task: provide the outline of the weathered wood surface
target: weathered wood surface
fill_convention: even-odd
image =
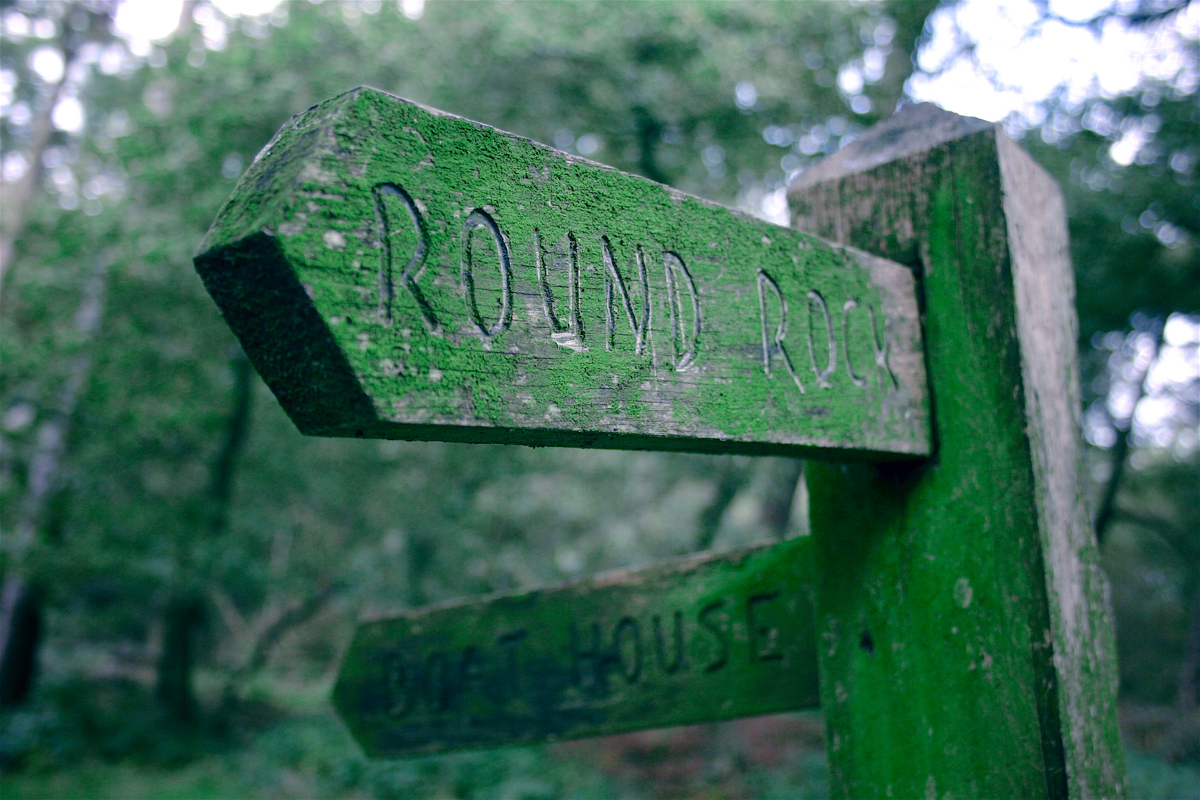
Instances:
[[[927,455],[932,451],[917,305],[911,271],[893,263],[777,226],[495,129],[363,88],[322,103],[288,123],[256,159],[222,209],[195,260],[198,272],[258,370],[302,432],[319,435],[729,452],[832,454],[882,458]]]
[[[1115,647],[1101,568],[1081,493],[1078,442],[1080,409],[1073,285],[1062,196],[1052,180],[995,126],[919,105],[909,108],[802,176],[789,192],[797,226],[919,267],[923,278],[925,329],[938,455],[924,465],[838,467],[809,464],[810,519],[816,550],[818,631],[833,792],[840,797],[1117,797],[1123,794],[1124,764],[1117,727]]]
[[[557,587],[413,612],[360,625],[345,659],[334,694],[336,707],[368,755],[387,756],[586,736],[815,707],[818,693],[809,539],[794,539],[770,546],[699,556],[628,572],[616,572]]]

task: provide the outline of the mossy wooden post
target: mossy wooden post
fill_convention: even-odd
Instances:
[[[812,464],[809,476],[813,538],[364,623],[350,649],[335,698],[367,751],[386,755],[581,735],[802,707],[815,701],[813,650],[818,652],[835,793],[846,797],[1106,798],[1122,794],[1123,764],[1116,724],[1112,630],[1078,476],[1078,391],[1072,285],[1061,196],[1049,178],[994,126],[913,106],[805,174],[791,190],[798,225],[839,244],[766,223],[503,132],[368,89],[357,89],[315,107],[286,124],[243,176],[196,256],[196,268],[256,367],[302,432],[319,435],[793,455],[859,462]]]
[[[808,476],[816,559],[819,653],[834,795],[846,797],[1114,797],[1123,795],[1124,765],[1116,723],[1116,677],[1113,635],[1091,526],[1082,501],[1078,463],[1079,396],[1073,287],[1062,197],[1052,180],[997,127],[924,106],[907,109],[801,177],[789,190],[796,227],[913,266],[923,284],[925,345],[934,412],[936,456],[922,464],[848,466],[813,463]]]
[[[933,452],[915,280],[905,266],[760,220],[496,129],[364,87],[328,100],[291,120],[257,156],[219,213],[194,264],[249,358],[301,431],[315,435],[766,454],[891,461],[925,458]],[[363,622],[346,656],[334,699],[368,754],[391,755],[595,734],[811,707],[818,701],[810,540],[796,540],[553,587]]]
[[[369,755],[391,757],[452,749],[581,737],[817,707],[819,695],[812,598],[811,543],[807,537],[720,553],[704,553],[635,570],[614,571],[552,587],[458,602],[362,622],[347,652],[333,699],[355,738]]]
[[[552,148],[365,87],[327,100],[290,121],[257,156],[220,212],[195,259],[196,268],[252,362],[301,431],[311,435],[864,458],[904,460],[932,452],[913,276],[900,265],[821,241]]]

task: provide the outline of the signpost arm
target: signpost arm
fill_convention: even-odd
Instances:
[[[194,258],[198,272],[248,356],[301,431],[311,435],[802,456],[822,453],[869,459],[911,459],[930,455],[929,419],[914,282],[905,267],[801,234],[525,139],[368,88],[358,88],[320,104],[286,123],[242,176]]]
[[[922,285],[925,341],[937,454],[923,465],[809,465],[811,524],[816,547],[819,652],[834,794],[855,797],[1119,797],[1124,793],[1124,763],[1116,721],[1116,674],[1114,639],[1093,532],[1084,507],[1079,471],[1079,392],[1073,286],[1062,197],[1053,180],[995,126],[925,106],[913,106],[805,174],[789,190],[796,227],[911,265]]]
[[[819,695],[812,595],[812,541],[805,537],[718,553],[704,553],[635,570],[609,572],[565,584],[429,607],[361,623],[348,651],[334,693],[334,702],[358,742],[371,757],[392,757],[457,749],[573,738],[816,707]]]

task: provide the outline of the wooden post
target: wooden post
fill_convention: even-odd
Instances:
[[[1116,721],[1117,677],[1113,635],[1093,531],[1084,507],[1079,470],[1079,394],[1073,285],[1062,196],[1051,178],[995,126],[925,106],[912,106],[802,176],[789,190],[796,227],[913,266],[923,293],[923,323],[937,453],[929,462],[885,465],[811,464],[808,479],[816,553],[819,653],[833,792],[841,797],[1120,797],[1125,770]]]
[[[302,431],[320,435],[804,455],[860,462],[812,464],[809,474],[811,540],[699,560],[363,624],[347,659],[336,700],[369,752],[393,754],[614,731],[803,706],[813,702],[809,586],[815,599],[817,649],[835,794],[856,797],[1089,798],[1122,795],[1124,768],[1117,726],[1113,637],[1091,525],[1083,507],[1078,465],[1079,395],[1073,291],[1062,199],[1052,180],[995,127],[923,106],[913,106],[806,173],[791,189],[796,226],[835,240],[837,245],[754,220],[641,179],[374,90],[358,89],[321,104],[285,126],[244,175],[197,255],[196,267],[252,361]],[[685,675],[664,657],[652,670],[643,632],[676,617],[680,657],[705,667]],[[512,677],[539,691],[510,692]]]

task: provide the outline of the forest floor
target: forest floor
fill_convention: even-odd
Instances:
[[[826,798],[827,771],[820,712],[787,714],[548,745],[496,749],[392,761],[367,761],[327,704],[328,686],[259,685],[251,697],[221,715],[210,714],[197,730],[189,731],[167,724],[153,712],[154,704],[145,686],[128,680],[89,681],[45,686],[25,708],[0,716],[0,793],[5,798],[195,798],[482,798],[677,799]],[[1131,747],[1129,751],[1129,796],[1135,800],[1200,800],[1200,763],[1175,763]],[[1127,739],[1146,743],[1145,727],[1137,724],[1153,714],[1143,708],[1124,713]]]

